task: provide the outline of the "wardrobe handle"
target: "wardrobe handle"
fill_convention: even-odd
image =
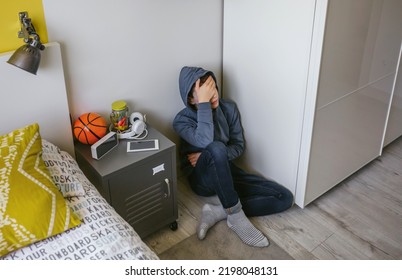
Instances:
[[[170,197],[171,193],[170,186],[170,182],[168,178],[167,179],[166,177],[165,182],[167,186],[167,194],[165,194],[165,198],[166,198]]]

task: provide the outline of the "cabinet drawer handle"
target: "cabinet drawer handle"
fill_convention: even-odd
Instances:
[[[165,180],[167,187],[167,191],[168,191],[166,195],[165,193],[165,197],[167,198],[170,197],[171,192],[170,189],[170,183],[168,178],[165,179]]]

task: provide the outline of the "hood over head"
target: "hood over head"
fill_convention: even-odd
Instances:
[[[207,73],[211,75],[215,81],[215,83],[217,83],[216,78],[213,72],[211,71],[206,70],[200,67],[192,67],[186,66],[181,69],[181,70],[179,78],[179,88],[181,97],[185,106],[190,108],[187,102],[188,96],[192,88],[192,87],[198,79],[207,74]]]

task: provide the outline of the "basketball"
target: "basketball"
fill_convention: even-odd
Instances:
[[[91,112],[87,113],[81,115],[75,122],[73,128],[73,133],[77,140],[84,144],[88,144],[92,145],[106,135],[108,127],[105,119],[100,115],[96,113]]]

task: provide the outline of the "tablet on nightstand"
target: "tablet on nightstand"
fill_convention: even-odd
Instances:
[[[127,152],[132,152],[147,151],[158,150],[159,148],[159,143],[158,139],[150,139],[148,140],[142,140],[128,141],[127,144]]]

